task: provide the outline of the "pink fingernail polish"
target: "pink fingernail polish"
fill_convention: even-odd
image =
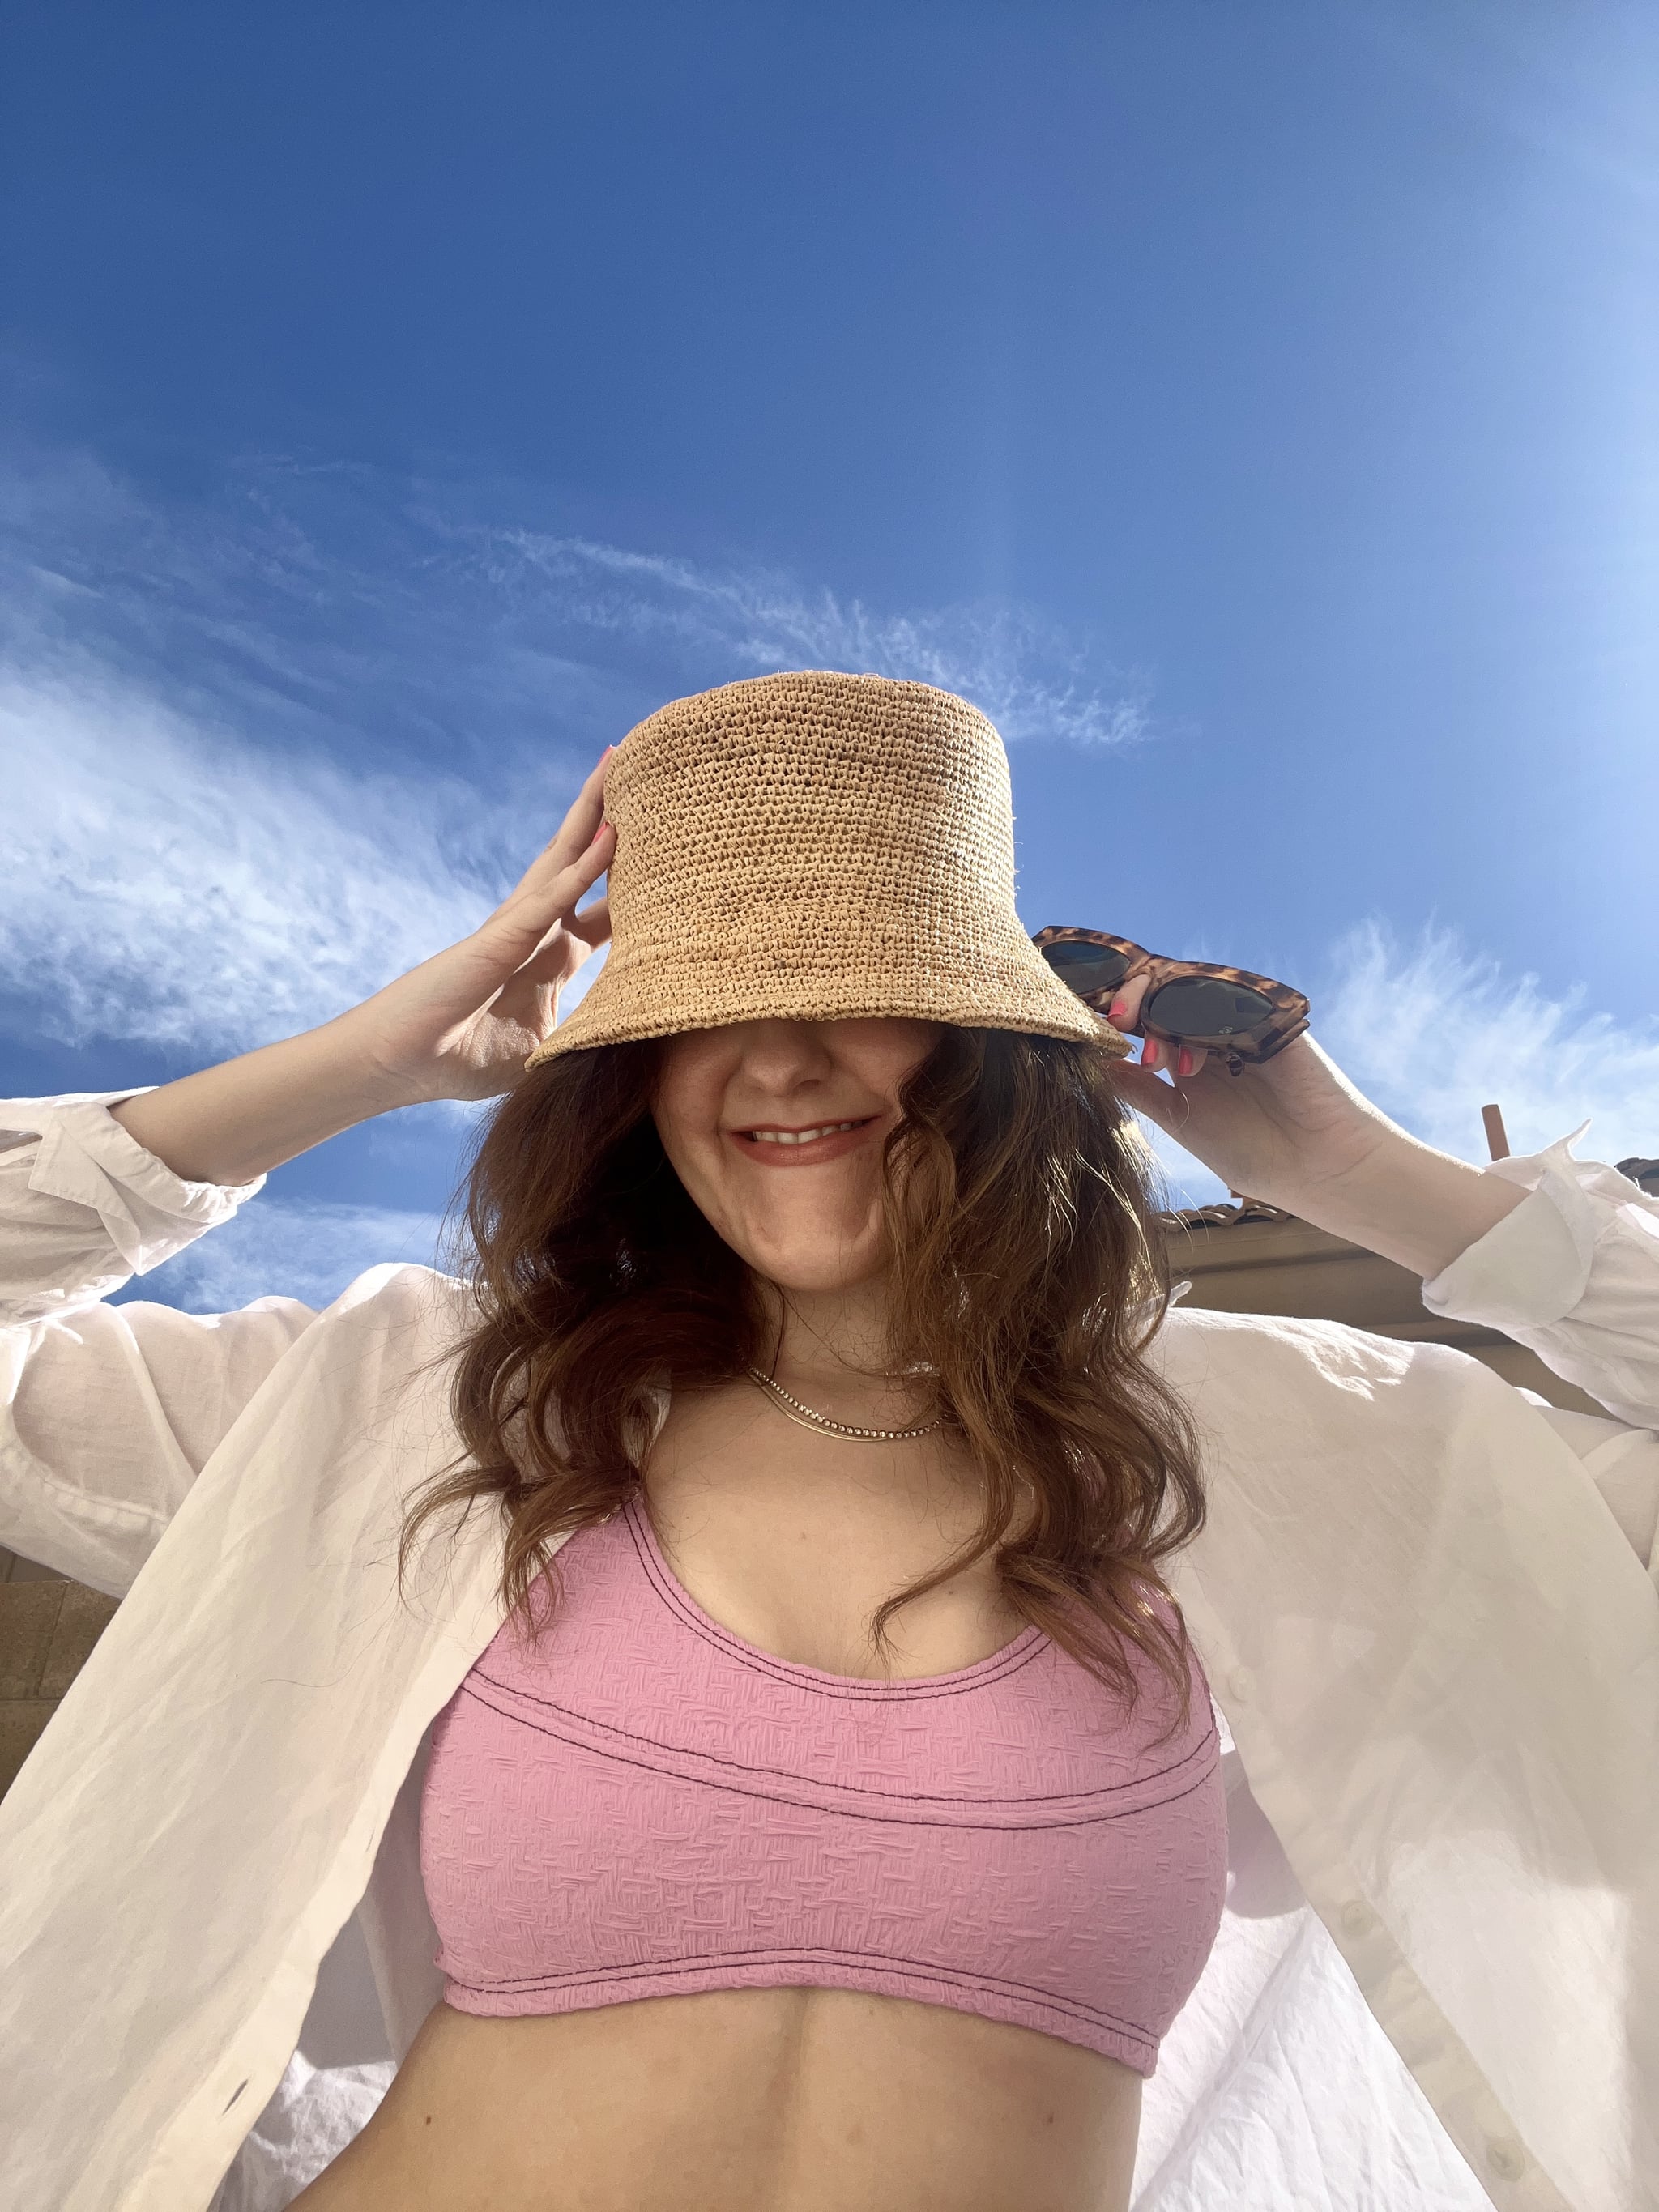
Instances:
[[[1182,1077],[1191,1076],[1194,1069],[1194,1055],[1190,1049],[1182,1048],[1179,1054],[1177,1064],[1177,1073]]]
[[[1113,1000],[1108,1010],[1107,1019],[1114,1024],[1120,1023],[1127,1013],[1127,1000],[1120,996]]]
[[[1146,1038],[1144,1042],[1141,1058],[1141,1066],[1152,1066],[1156,1065],[1160,1048],[1158,1042],[1155,1039]]]

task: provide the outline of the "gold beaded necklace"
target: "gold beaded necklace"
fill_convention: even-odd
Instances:
[[[745,1370],[751,1379],[772,1397],[780,1412],[802,1426],[820,1433],[828,1433],[850,1438],[890,1441],[908,1440],[924,1436],[940,1426],[938,1419],[920,1427],[897,1430],[859,1427],[836,1422],[818,1413],[787,1393],[775,1380],[751,1365]]]

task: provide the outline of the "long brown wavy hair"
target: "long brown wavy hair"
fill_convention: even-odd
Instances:
[[[1206,1512],[1188,1413],[1145,1357],[1168,1306],[1168,1280],[1148,1149],[1109,1080],[1108,1056],[1091,1042],[951,1025],[897,1090],[900,1120],[884,1143],[882,1203],[889,1259],[890,1368],[923,1370],[943,1428],[983,1472],[986,1507],[974,1538],[931,1574],[885,1599],[871,1622],[878,1650],[896,1609],[996,1549],[999,1583],[1010,1606],[1134,1705],[1135,1681],[1118,1639],[1130,1638],[1154,1662],[1188,1713],[1185,1625],[1157,1565],[1199,1532]],[[495,1496],[506,1526],[501,1601],[517,1613],[551,1560],[549,1540],[603,1520],[635,1486],[650,1431],[652,1387],[707,1388],[770,1364],[767,1311],[747,1265],[702,1215],[665,1154],[651,1112],[664,1039],[577,1050],[547,1061],[504,1098],[483,1127],[462,1194],[477,1320],[459,1345],[451,1409],[465,1450],[410,1509],[398,1547],[399,1587],[416,1529],[440,1509]],[[551,1614],[526,1613],[533,1642]],[[1177,1638],[1147,1598],[1161,1594]]]

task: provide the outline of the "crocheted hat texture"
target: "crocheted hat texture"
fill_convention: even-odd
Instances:
[[[764,1018],[808,1019],[904,1017],[1086,1039],[1121,1055],[1128,1043],[1052,973],[1016,914],[1011,787],[1006,749],[991,722],[963,698],[923,684],[870,676],[806,671],[738,682],[669,703],[634,727],[611,757],[605,810],[617,833],[607,889],[613,932],[605,964],[585,997],[527,1060],[528,1068],[573,1049]]]

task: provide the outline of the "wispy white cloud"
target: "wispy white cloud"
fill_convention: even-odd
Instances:
[[[1129,675],[1104,684],[1090,653],[1031,610],[990,605],[953,607],[916,614],[884,615],[827,591],[805,593],[787,577],[753,570],[711,571],[679,560],[520,529],[455,529],[432,517],[432,527],[466,550],[479,571],[500,587],[521,592],[532,580],[544,580],[564,612],[593,629],[675,638],[689,649],[717,652],[744,673],[809,665],[909,678],[957,692],[981,706],[1009,743],[1042,737],[1088,745],[1118,745],[1139,740],[1148,729],[1146,685]]]
[[[1486,1156],[1479,1109],[1488,1102],[1499,1103],[1514,1152],[1534,1151],[1591,1119],[1583,1154],[1607,1160],[1659,1154],[1659,1022],[1621,1023],[1592,1008],[1582,987],[1553,996],[1531,973],[1516,975],[1442,929],[1429,928],[1404,944],[1374,921],[1347,933],[1335,951],[1333,982],[1316,1024],[1322,1042],[1360,1088],[1416,1136],[1458,1156],[1483,1163]]]
[[[249,464],[219,507],[185,513],[150,508],[89,461],[13,467],[0,532],[0,744],[8,764],[7,866],[0,880],[0,943],[11,1020],[64,1042],[127,1039],[200,1054],[239,1050],[324,1020],[477,925],[551,832],[598,746],[672,691],[781,665],[866,667],[931,680],[979,698],[1012,738],[1047,735],[1091,745],[1126,742],[1141,733],[1141,707],[1088,669],[1086,655],[1031,616],[994,607],[889,617],[756,573],[708,571],[654,553],[451,519],[429,500],[411,507],[359,471]],[[596,959],[567,994],[567,1010],[594,980]]]
[[[359,1273],[385,1261],[407,1261],[427,1266],[439,1265],[440,1217],[418,1212],[284,1200],[261,1194],[228,1221],[125,1290],[122,1298],[151,1300],[196,1313],[228,1313],[265,1296],[290,1297],[319,1310],[331,1303]]]
[[[701,564],[653,550],[468,516],[465,494],[395,483],[366,470],[264,459],[242,464],[211,502],[165,511],[147,507],[91,461],[15,463],[6,471],[0,552],[8,587],[0,616],[10,653],[36,665],[68,640],[110,665],[167,678],[170,702],[185,711],[226,710],[245,733],[312,741],[393,739],[399,764],[429,753],[499,761],[502,745],[545,753],[672,694],[774,668],[815,665],[910,677],[961,691],[984,708],[1011,742],[1046,737],[1094,747],[1135,741],[1148,727],[1145,680],[1106,665],[1091,641],[1067,635],[1034,610],[988,602],[888,614],[758,566]]]
[[[286,764],[257,757],[232,733],[201,729],[133,684],[85,671],[75,680],[0,671],[0,748],[7,760],[8,865],[0,903],[0,960],[27,988],[30,1024],[69,1041],[99,1036],[219,1050],[239,1048],[323,1021],[476,925],[493,901],[444,854],[441,830],[448,813],[474,810],[471,793],[432,777],[416,786],[343,772],[323,760]]]

